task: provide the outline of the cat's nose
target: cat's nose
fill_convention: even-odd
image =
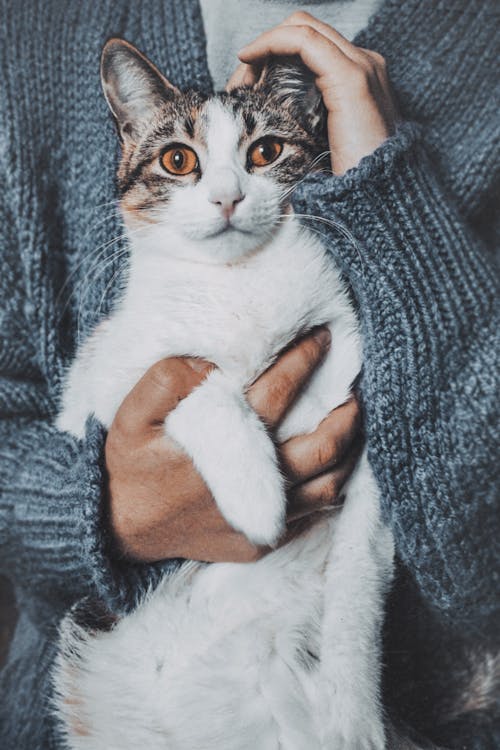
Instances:
[[[245,195],[240,192],[229,195],[215,195],[209,199],[215,206],[219,206],[222,214],[228,221],[234,213],[238,204],[244,201]]]

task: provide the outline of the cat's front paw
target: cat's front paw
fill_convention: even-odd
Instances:
[[[270,456],[266,446],[253,444],[245,458],[241,473],[235,470],[226,485],[220,488],[216,495],[217,503],[222,513],[232,526],[245,534],[249,540],[258,545],[276,546],[285,529],[286,511],[286,500],[284,482],[276,465],[274,456]]]
[[[215,371],[168,415],[165,424],[167,434],[178,442],[189,455],[208,486],[222,514],[235,529],[242,532],[255,544],[275,546],[285,529],[286,503],[284,484],[277,461],[275,447],[263,424],[242,396],[220,372]]]

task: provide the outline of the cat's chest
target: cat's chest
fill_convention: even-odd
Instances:
[[[203,357],[244,380],[258,373],[270,362],[274,355],[299,333],[331,318],[335,271],[323,252],[315,248],[300,247],[284,252],[284,248],[233,267],[172,265],[165,273],[163,279],[151,278],[141,298],[140,286],[135,296],[133,291],[117,322],[128,337],[129,348],[141,366],[147,366],[162,357],[174,355],[193,355]]]

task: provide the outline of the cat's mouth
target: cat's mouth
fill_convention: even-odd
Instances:
[[[218,237],[218,236],[227,235],[238,233],[247,235],[253,233],[236,226],[229,222],[226,225],[219,228],[210,233],[205,235],[206,239],[210,238],[210,239]]]

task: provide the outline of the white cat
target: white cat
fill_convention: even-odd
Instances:
[[[133,46],[114,39],[103,50],[102,83],[124,144],[119,180],[124,221],[130,232],[130,266],[124,296],[108,320],[100,325],[81,348],[68,374],[58,426],[81,437],[87,416],[93,413],[108,427],[124,397],[152,364],[170,355],[201,356],[217,367],[167,418],[164,429],[192,458],[228,522],[255,542],[275,545],[284,529],[285,487],[277,465],[274,442],[245,399],[245,390],[293,338],[319,324],[328,324],[332,338],[331,350],[279,428],[278,440],[314,430],[331,409],[344,402],[361,367],[360,333],[353,305],[332,259],[315,234],[300,225],[290,206],[290,192],[319,154],[322,113],[318,95],[306,73],[292,66],[270,65],[256,87],[210,97],[176,91]],[[109,632],[87,632],[68,617],[64,624],[56,672],[57,709],[65,727],[68,747],[78,750],[355,750],[380,750],[387,746],[380,695],[380,640],[385,594],[392,578],[393,536],[381,521],[376,484],[363,454],[346,488],[343,511],[326,517],[294,541],[252,564],[186,564],[166,578],[133,613],[118,621]]]

